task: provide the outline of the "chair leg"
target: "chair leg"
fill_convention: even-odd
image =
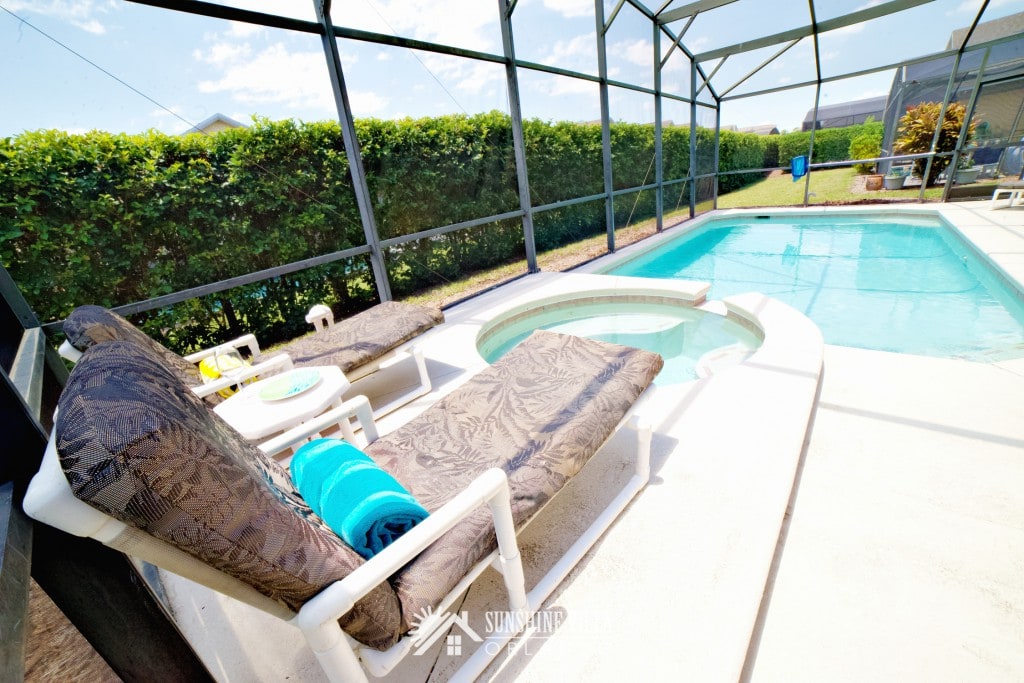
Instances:
[[[411,347],[402,352],[413,358],[417,369],[418,383],[415,388],[383,406],[378,407],[373,414],[374,419],[379,418],[414,400],[419,397],[425,395],[431,391],[432,385],[425,363],[425,358],[421,350],[415,347]]]
[[[337,621],[307,630],[302,628],[303,634],[329,680],[333,683],[367,683],[367,676]]]

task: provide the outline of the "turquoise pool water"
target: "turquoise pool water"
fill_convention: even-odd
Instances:
[[[742,361],[761,344],[760,336],[731,319],[679,304],[614,301],[602,300],[570,301],[544,306],[508,321],[501,321],[483,333],[478,341],[478,350],[489,363],[494,362],[536,329],[545,329],[653,351],[663,355],[665,365],[654,381],[659,385],[679,384]]]
[[[898,223],[888,218],[831,215],[818,217],[736,217],[711,222],[607,271],[611,274],[710,281],[709,298],[714,299],[755,290],[779,299],[804,313],[819,326],[827,343],[879,350],[986,361],[1024,356],[1024,305],[1019,294],[1007,287],[953,232],[934,218],[901,217]]]

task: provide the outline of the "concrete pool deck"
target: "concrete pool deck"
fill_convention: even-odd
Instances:
[[[812,429],[785,396],[814,398],[817,377],[765,367],[733,368],[706,381],[656,390],[653,480],[544,605],[556,628],[516,641],[517,647],[500,654],[483,679],[531,681],[566,680],[818,680],[849,679],[1020,680],[1024,674],[1024,472],[1024,359],[987,365],[824,346],[824,370]],[[219,680],[323,680],[297,631],[267,616],[165,574],[168,594],[182,627]],[[436,391],[380,421],[387,432],[472,375],[481,365],[447,337],[474,330],[514,297],[533,296],[573,277],[542,273],[510,284],[447,311],[446,334],[428,334],[422,341]],[[622,444],[613,439],[593,473],[556,501],[523,535],[523,556],[542,565],[572,535],[613,479],[624,474]],[[1024,283],[1024,209],[989,210],[985,204],[854,207],[866,211],[940,211],[1013,279]],[[402,681],[447,680],[454,662],[440,654],[443,638],[432,652],[409,658],[389,678]],[[474,615],[501,608],[498,580],[488,571],[458,607]]]

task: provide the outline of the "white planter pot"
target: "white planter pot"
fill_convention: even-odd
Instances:
[[[957,169],[955,176],[955,184],[967,184],[975,182],[978,179],[981,169],[975,168],[969,169]]]
[[[886,190],[895,190],[902,189],[906,180],[906,176],[885,176],[883,179],[883,183]]]

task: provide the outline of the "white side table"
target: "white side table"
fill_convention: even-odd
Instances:
[[[240,391],[214,407],[214,411],[247,439],[257,441],[297,425],[318,415],[333,406],[341,406],[341,397],[351,386],[341,369],[335,366],[316,366],[296,369],[247,385]],[[311,371],[318,371],[320,378],[315,385],[290,397],[266,400],[260,396],[270,387],[279,387],[291,377],[298,378]],[[351,424],[345,418],[339,424],[346,441],[355,442]]]

